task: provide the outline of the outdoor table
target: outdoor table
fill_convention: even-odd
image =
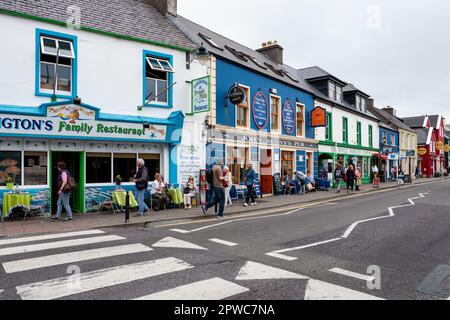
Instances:
[[[124,208],[126,204],[126,191],[121,191],[117,190],[112,192],[113,200],[114,203],[122,208]],[[135,208],[139,206],[132,192],[130,191],[129,190],[130,203],[129,201],[130,208]]]
[[[171,199],[173,204],[175,205],[179,205],[183,203],[184,201],[182,193],[180,189],[174,189],[172,188],[167,191],[167,195],[170,196]]]
[[[32,198],[31,194],[27,193],[21,193],[17,194],[11,193],[4,193],[3,196],[3,211],[2,211],[4,216],[8,216],[10,209],[16,206],[23,206],[30,209],[30,205]]]

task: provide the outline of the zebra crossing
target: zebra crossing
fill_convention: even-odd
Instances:
[[[156,242],[152,245],[145,245],[141,243],[124,243],[127,239],[121,236],[107,234],[102,229],[0,240],[0,279],[16,275],[21,279],[24,274],[26,279],[34,278],[37,274],[39,279],[25,283],[12,284],[12,288],[3,288],[0,292],[15,290],[16,296],[23,300],[46,300],[75,298],[79,295],[88,294],[95,294],[97,290],[114,289],[122,285],[136,286],[142,281],[152,281],[161,277],[170,277],[197,269],[194,265],[173,256],[165,256],[168,248],[208,252],[209,250],[186,241],[168,237]],[[154,290],[151,284],[143,289],[148,291],[142,294],[142,289],[127,299],[144,300],[219,300],[239,297],[239,295],[251,292],[252,281],[289,279],[308,282],[305,294],[305,299],[358,299],[369,300],[378,298],[373,296],[316,280],[295,273],[259,263],[248,261],[236,271],[235,275],[232,279],[213,276],[188,283],[189,277],[183,278],[183,283],[178,286]],[[52,268],[63,266],[76,267],[79,263],[100,262],[107,264],[108,268],[100,268],[82,273],[80,269],[72,268],[69,276],[47,272]],[[109,265],[114,257],[138,258],[144,261],[116,265]],[[164,258],[155,253],[164,250]],[[71,250],[68,252],[51,252],[54,250]]]

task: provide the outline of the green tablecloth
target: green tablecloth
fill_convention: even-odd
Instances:
[[[16,194],[4,193],[3,196],[3,209],[2,214],[6,217],[9,213],[10,209],[14,207],[15,206],[21,205],[26,207],[29,208],[32,198],[31,194],[25,193],[27,194]]]
[[[175,189],[171,188],[173,189],[168,190],[168,194],[171,198],[173,204],[178,205],[182,204],[184,201],[182,191],[179,189]]]
[[[126,199],[126,192],[124,191],[113,191],[112,194],[114,203],[120,206],[121,207],[125,207]],[[130,202],[130,206],[131,208],[135,208],[139,206],[132,192],[130,191],[129,190]]]

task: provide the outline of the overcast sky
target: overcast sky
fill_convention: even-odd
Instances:
[[[408,116],[442,113],[450,121],[450,39],[448,33],[450,29],[450,1],[446,0],[270,0],[229,0],[225,1],[185,0],[178,0],[179,13],[184,16],[240,43],[254,49],[260,47],[261,43],[270,40],[276,40],[284,47],[285,63],[297,68],[318,65],[343,80],[351,83],[374,98],[376,107],[392,106],[397,109],[397,116]]]

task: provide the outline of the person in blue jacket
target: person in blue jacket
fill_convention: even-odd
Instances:
[[[249,164],[245,175],[245,183],[247,187],[247,193],[246,200],[244,206],[248,208],[250,200],[251,198],[251,205],[253,206],[257,204],[256,201],[255,197],[254,184],[257,177],[256,178],[256,173],[254,169],[253,168],[253,164]]]

